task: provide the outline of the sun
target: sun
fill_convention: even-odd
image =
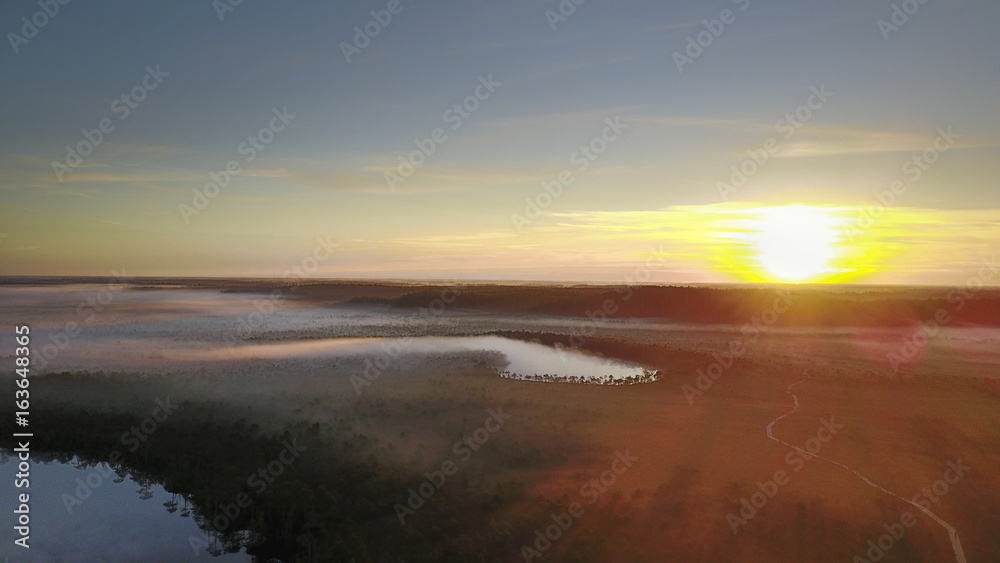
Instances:
[[[772,281],[797,283],[817,281],[833,273],[829,263],[835,257],[838,238],[837,219],[829,215],[824,209],[803,205],[791,205],[778,207],[762,208],[755,211],[757,216],[753,221],[751,240],[764,276]]]

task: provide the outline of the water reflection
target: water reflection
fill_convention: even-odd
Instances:
[[[502,375],[517,378],[546,378],[555,380],[576,381],[583,382],[597,380],[619,381],[651,378],[653,370],[635,364],[589,355],[573,349],[551,347],[540,344],[493,336],[482,337],[452,338],[459,345],[473,349],[498,351],[504,355],[508,363],[501,370]]]
[[[146,562],[188,561],[196,559],[190,544],[190,537],[204,538],[203,532],[191,518],[183,517],[173,501],[183,502],[179,495],[172,495],[159,486],[138,483],[130,478],[119,479],[106,464],[79,469],[74,463],[43,463],[33,460],[30,470],[30,488],[15,490],[30,493],[30,550],[13,545],[15,523],[13,510],[4,510],[0,516],[4,540],[0,546],[0,559],[13,561],[46,562],[139,561]],[[0,461],[0,479],[12,484],[17,470],[16,458],[7,459],[8,451]],[[201,551],[201,561],[251,561],[250,557],[243,553],[227,554],[214,558]],[[15,488],[4,489],[5,496],[14,499]]]
[[[472,336],[467,337],[367,338],[344,338],[324,339],[295,342],[280,342],[196,350],[176,350],[169,352],[169,359],[177,361],[201,361],[247,359],[266,360],[368,355],[394,356],[409,354],[455,353],[473,351],[495,351],[503,356],[496,367],[503,377],[588,382],[613,382],[650,380],[653,374],[652,370],[636,364],[594,356],[569,348],[558,348],[497,336]]]

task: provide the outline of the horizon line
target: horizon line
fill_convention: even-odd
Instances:
[[[909,284],[887,283],[827,283],[747,282],[641,282],[621,283],[575,280],[516,280],[471,278],[465,279],[430,278],[293,278],[258,276],[134,276],[122,277],[103,275],[0,275],[0,285],[30,284],[32,280],[55,282],[77,280],[108,280],[121,279],[132,286],[139,282],[227,281],[240,282],[279,282],[291,285],[350,284],[396,285],[415,286],[453,285],[528,286],[534,285],[563,286],[614,287],[629,286],[662,287],[788,288],[800,288],[820,289],[824,288],[881,289],[939,289],[961,287],[955,284],[937,284],[915,283]],[[1000,290],[1000,284],[982,286],[984,290]]]

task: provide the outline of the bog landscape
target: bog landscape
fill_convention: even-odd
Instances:
[[[131,513],[126,529],[162,526],[175,543],[162,548],[178,560],[218,554],[287,561],[746,561],[793,560],[987,561],[999,554],[1000,468],[997,370],[1000,362],[1000,291],[978,289],[752,288],[524,285],[419,285],[396,283],[291,283],[260,280],[75,279],[2,284],[4,325],[20,320],[45,337],[35,343],[31,424],[46,430],[31,438],[32,456],[62,467],[44,480],[32,549],[54,549],[58,540],[39,530],[70,529],[75,549],[92,549],[96,561],[117,535],[89,518]],[[1,434],[13,465],[14,429],[7,417]]]
[[[1000,69],[997,0],[748,0],[120,1],[0,1],[0,492],[0,563],[183,562],[334,563],[996,563],[1000,560]]]

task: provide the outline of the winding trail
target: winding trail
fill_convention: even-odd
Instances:
[[[935,514],[929,509],[917,503],[902,497],[873,482],[867,477],[856,470],[840,462],[812,453],[774,437],[773,432],[773,426],[780,420],[798,411],[799,405],[798,397],[792,392],[792,388],[808,380],[812,376],[808,376],[788,386],[787,391],[793,399],[793,409],[779,416],[769,423],[766,428],[767,437],[772,440],[795,450],[803,455],[822,460],[848,470],[869,486],[913,506],[935,521],[948,531],[955,557],[957,563],[967,563],[957,531],[952,526]]]

